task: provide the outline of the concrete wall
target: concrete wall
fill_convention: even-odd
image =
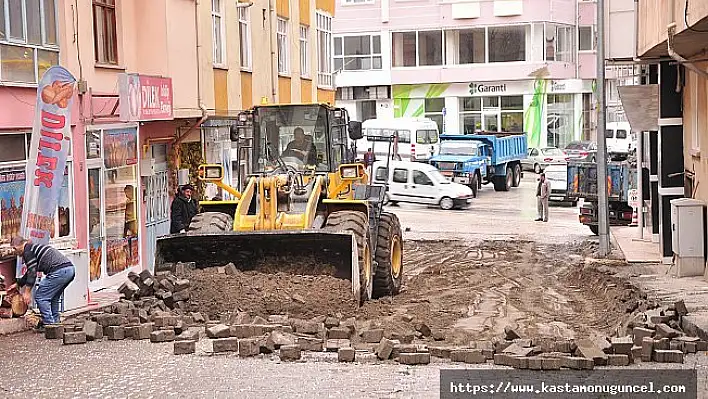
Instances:
[[[676,0],[641,0],[638,8],[639,18],[638,34],[637,38],[638,52],[640,56],[662,44],[667,40],[667,25],[672,22],[676,22],[676,34],[686,31],[687,27],[684,21],[684,12],[689,15],[689,23],[693,24],[702,19],[708,17],[708,1],[690,1],[688,10],[685,10],[686,1]]]

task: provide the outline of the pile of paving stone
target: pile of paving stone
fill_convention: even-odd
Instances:
[[[683,363],[685,354],[708,350],[708,343],[681,330],[681,318],[688,313],[682,300],[668,307],[649,310],[640,314],[629,326],[629,335],[609,338],[599,336],[575,340],[550,338],[538,338],[524,339],[513,327],[506,327],[504,336],[489,342],[473,342],[467,348],[453,347],[428,347],[431,354],[436,357],[447,358],[454,362],[473,363],[485,363],[491,360],[494,364],[508,366],[521,369],[546,370],[557,370],[563,368],[581,370],[592,369],[596,366],[627,366],[635,362]]]
[[[156,311],[177,310],[181,313],[189,311],[190,289],[190,280],[181,278],[170,272],[159,272],[154,276],[147,269],[138,274],[131,272],[128,275],[128,280],[121,285],[118,290],[124,297],[128,301],[132,301],[135,306],[139,308],[144,309],[151,314]]]

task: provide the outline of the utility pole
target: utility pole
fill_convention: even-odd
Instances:
[[[597,211],[599,232],[599,256],[606,257],[610,254],[608,199],[607,172],[607,160],[606,139],[605,135],[606,127],[605,61],[605,0],[597,0],[597,98],[598,102],[597,113],[597,155],[596,159],[597,165],[597,183],[598,207]]]

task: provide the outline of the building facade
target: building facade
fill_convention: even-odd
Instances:
[[[437,121],[440,131],[451,134],[469,133],[476,130],[528,132],[531,146],[564,146],[571,141],[593,137],[593,94],[596,65],[595,24],[595,2],[572,0],[537,0],[446,2],[387,0],[355,1],[343,0],[337,3],[337,17],[334,27],[334,67],[337,89],[337,100],[360,120],[376,117],[425,116]]]
[[[644,63],[652,63],[656,77],[649,82],[657,85],[656,95],[659,103],[657,129],[644,133],[647,158],[645,168],[649,169],[650,191],[657,208],[653,212],[652,233],[659,237],[663,257],[666,262],[672,262],[672,230],[670,201],[681,197],[694,198],[708,202],[708,65],[705,61],[708,48],[708,2],[677,0],[646,0],[639,3],[638,14],[637,53]]]
[[[85,273],[89,288],[96,290],[121,282],[129,270],[152,269],[156,237],[169,233],[169,206],[178,185],[190,181],[197,185],[200,196],[220,194],[196,180],[196,168],[201,161],[222,163],[232,172],[232,148],[227,129],[238,112],[255,104],[323,101],[334,103],[331,63],[333,2],[329,0],[278,1],[176,0],[0,0],[0,115],[0,196],[2,200],[0,235],[6,239],[19,232],[27,158],[39,78],[52,65],[62,65],[77,78],[72,119],[72,145],[51,243],[56,247],[81,252],[86,260]],[[13,276],[14,259],[0,261],[0,275]]]

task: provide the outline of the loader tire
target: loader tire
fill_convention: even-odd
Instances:
[[[359,303],[361,304],[372,298],[373,288],[373,265],[369,239],[370,235],[367,215],[361,212],[355,211],[337,211],[330,214],[324,226],[324,230],[336,232],[345,231],[353,234],[357,242],[360,286],[360,294]]]
[[[196,233],[220,233],[232,230],[233,226],[233,218],[227,214],[219,212],[205,212],[196,215],[192,220],[189,226],[189,232]]]
[[[378,231],[377,248],[375,254],[375,259],[378,264],[374,277],[373,288],[373,297],[378,298],[386,296],[392,296],[399,293],[402,285],[403,267],[402,259],[403,251],[403,244],[401,226],[398,217],[392,213],[382,212]]]

